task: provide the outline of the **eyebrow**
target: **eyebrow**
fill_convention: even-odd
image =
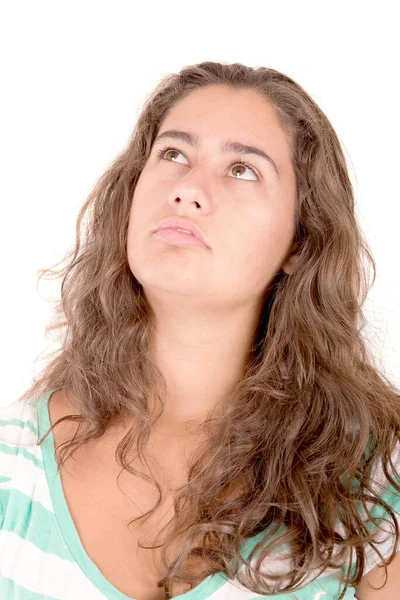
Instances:
[[[253,145],[249,145],[233,140],[225,140],[220,147],[221,151],[226,153],[231,152],[243,155],[254,155],[262,158],[269,166],[273,168],[279,180],[280,174],[278,168],[275,162],[267,153]],[[156,137],[154,144],[163,139],[171,139],[183,141],[193,146],[198,147],[199,145],[199,137],[194,133],[177,130],[166,130]]]

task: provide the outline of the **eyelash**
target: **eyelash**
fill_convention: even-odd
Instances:
[[[238,158],[228,167],[230,168],[237,165],[238,164],[240,164],[248,168],[253,172],[259,182],[260,178],[258,174],[254,168],[243,161],[239,158]],[[181,154],[186,157],[184,153],[173,147],[165,147],[157,151],[157,156],[161,159],[163,154],[170,150],[173,150]],[[252,181],[238,178],[234,178],[234,179],[238,179],[240,181]]]

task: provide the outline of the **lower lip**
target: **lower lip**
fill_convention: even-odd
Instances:
[[[184,233],[172,228],[165,228],[155,232],[155,235],[159,238],[176,245],[183,246],[192,247],[197,246],[206,247],[204,243],[194,235]]]

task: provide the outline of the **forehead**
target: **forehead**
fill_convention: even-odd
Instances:
[[[289,160],[290,150],[290,142],[280,124],[271,103],[255,90],[247,89],[236,90],[226,85],[218,84],[195,90],[176,102],[169,110],[159,128],[159,134],[166,130],[177,129],[190,131],[198,136],[200,144],[207,143],[213,150],[217,150],[225,139],[234,139],[246,144],[259,146],[272,155],[276,162],[283,165]]]

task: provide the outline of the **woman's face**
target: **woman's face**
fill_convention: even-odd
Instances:
[[[256,303],[281,268],[290,273],[289,257],[293,247],[296,200],[296,179],[290,160],[289,143],[275,116],[271,106],[261,95],[252,90],[233,90],[223,84],[193,91],[172,107],[161,124],[158,135],[171,130],[188,133],[197,140],[195,144],[181,138],[156,140],[135,188],[129,221],[127,250],[130,269],[147,294],[173,294],[176,301],[185,297],[198,305],[226,308]],[[188,218],[200,228],[209,246],[181,247],[159,238],[153,232],[160,220],[173,216]],[[231,149],[224,151],[222,147],[228,140],[259,149],[270,157],[276,166],[278,174],[270,161],[257,154],[243,154]],[[248,166],[238,164],[238,159],[243,160]],[[163,156],[157,154],[164,149]]]

